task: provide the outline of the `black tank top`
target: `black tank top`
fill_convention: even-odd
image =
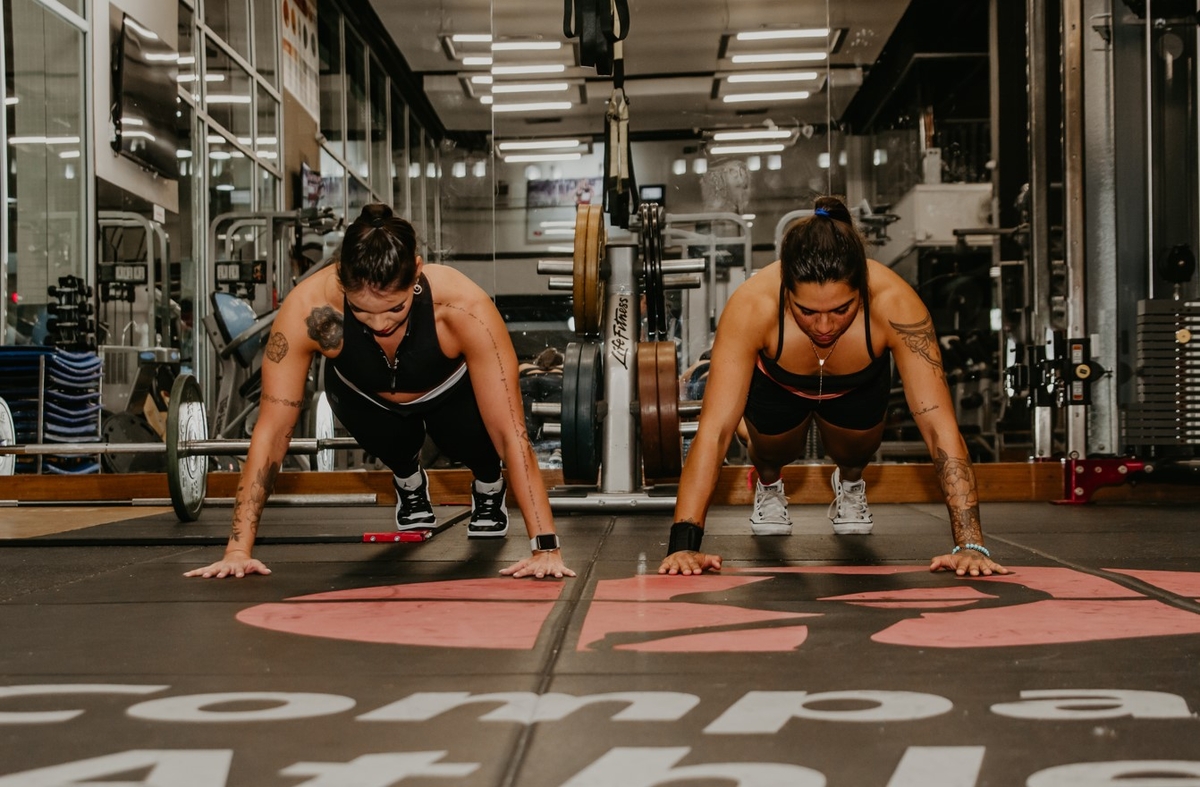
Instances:
[[[848,374],[825,374],[822,381],[819,374],[804,375],[791,372],[781,367],[778,362],[783,350],[786,293],[781,283],[779,303],[777,351],[773,359],[760,349],[757,366],[765,375],[778,384],[794,391],[823,391],[827,394],[842,393],[868,385],[878,380],[881,375],[890,374],[890,350],[886,348],[882,354],[876,357],[871,338],[871,325],[868,296],[863,299],[864,324],[866,345],[871,362],[861,370]]]
[[[388,358],[369,329],[355,317],[348,303],[344,301],[343,349],[331,362],[342,380],[364,392],[424,393],[435,389],[455,375],[465,363],[463,357],[449,358],[443,354],[438,342],[431,287],[426,277],[421,275],[414,295],[404,338],[398,345],[394,363],[389,363]]]

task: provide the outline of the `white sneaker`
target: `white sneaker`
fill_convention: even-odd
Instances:
[[[395,513],[397,530],[402,531],[432,528],[436,526],[436,517],[430,500],[427,475],[422,467],[409,478],[401,479],[393,475],[393,484],[397,498]]]
[[[861,480],[852,483],[840,481],[840,468],[836,468],[830,481],[836,497],[828,509],[828,515],[832,522],[834,532],[839,535],[870,534],[873,526],[873,521],[865,495],[865,482]]]
[[[792,525],[788,511],[788,501],[785,494],[782,479],[778,479],[775,483],[765,486],[756,479],[754,506],[750,519],[752,534],[759,536],[784,536],[792,534]]]

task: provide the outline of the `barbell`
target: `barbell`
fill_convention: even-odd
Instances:
[[[9,408],[0,399],[0,474],[12,474],[17,456],[53,455],[58,456],[81,456],[147,453],[165,453],[168,485],[172,506],[180,521],[194,521],[199,517],[207,490],[207,465],[204,459],[209,456],[247,453],[250,446],[250,439],[208,439],[207,415],[200,387],[192,374],[181,374],[175,379],[170,395],[164,443],[123,443],[107,442],[16,444],[14,423]],[[332,436],[332,419],[323,417],[318,406],[317,430],[319,437],[292,439],[285,451],[289,454],[316,454],[337,449],[360,447],[354,438]]]

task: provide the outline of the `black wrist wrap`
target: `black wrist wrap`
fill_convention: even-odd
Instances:
[[[682,551],[699,551],[703,536],[703,528],[689,522],[676,522],[671,527],[667,555]]]

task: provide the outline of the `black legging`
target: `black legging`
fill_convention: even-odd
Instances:
[[[324,381],[331,408],[343,425],[367,453],[380,459],[397,477],[406,478],[418,472],[419,455],[427,433],[441,452],[467,466],[481,483],[492,483],[501,477],[501,460],[484,426],[468,374],[432,401],[403,407],[367,397],[346,385],[331,367],[327,367]]]

